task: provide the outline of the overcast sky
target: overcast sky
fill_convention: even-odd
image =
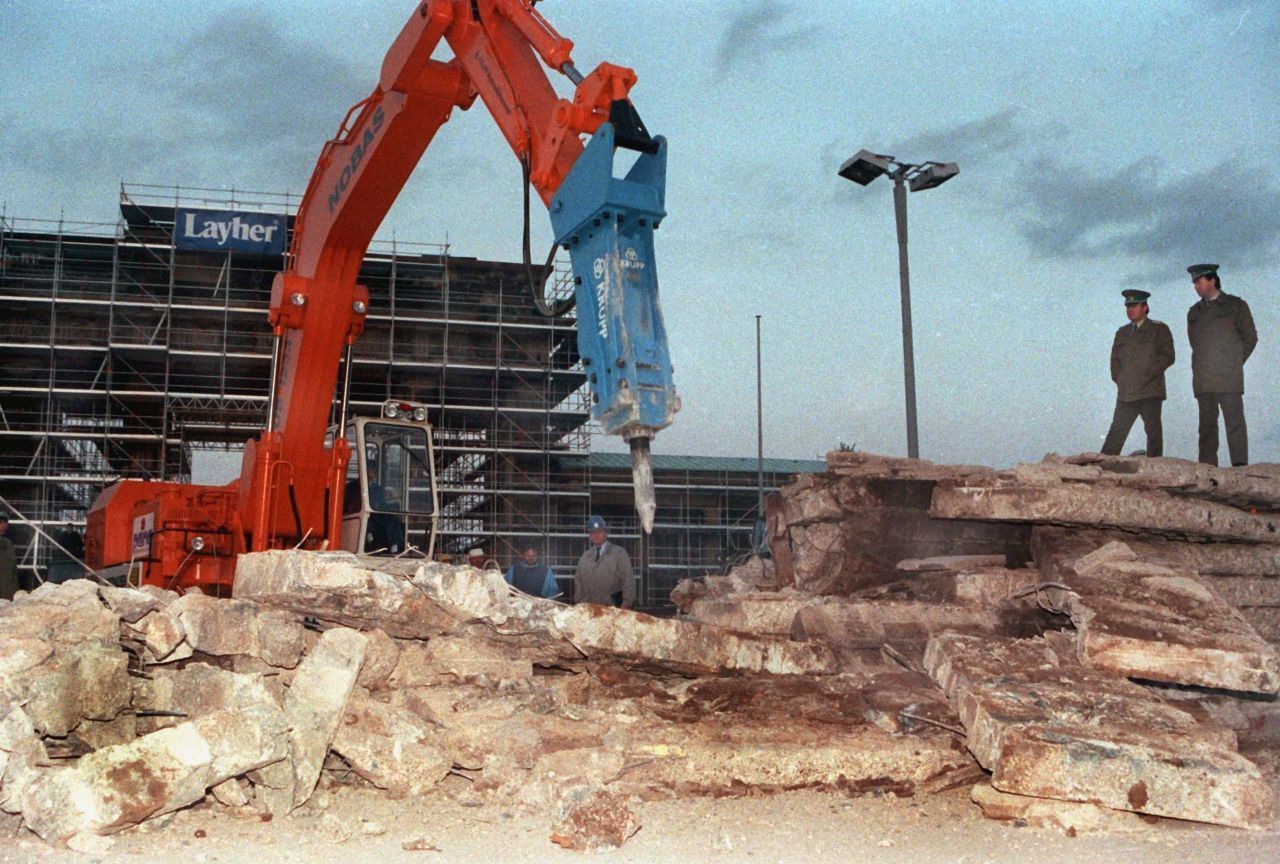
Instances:
[[[755,455],[754,315],[763,314],[766,456],[812,458],[844,442],[875,453],[905,454],[899,295],[891,184],[883,179],[863,189],[835,176],[839,163],[862,146],[909,161],[957,161],[962,173],[943,188],[909,196],[912,288],[922,456],[999,465],[1100,447],[1115,399],[1107,362],[1113,332],[1125,319],[1119,290],[1136,285],[1152,292],[1152,316],[1172,325],[1178,355],[1165,408],[1166,455],[1195,458],[1195,412],[1184,314],[1194,298],[1186,265],[1219,262],[1225,290],[1250,301],[1261,341],[1245,372],[1252,461],[1280,461],[1280,239],[1280,0],[1173,2],[697,2],[693,0],[544,0],[538,9],[576,44],[575,62],[584,72],[604,60],[633,67],[640,77],[632,97],[650,129],[669,138],[668,218],[657,236],[659,282],[684,409],[654,452]],[[113,221],[119,181],[302,192],[322,142],[374,83],[384,53],[415,4],[408,2],[77,2],[0,0],[0,198],[9,216]],[[402,240],[449,241],[455,254],[509,260],[520,256],[520,169],[479,102],[441,131],[382,228]],[[550,242],[549,224],[535,212],[536,246]],[[1126,449],[1143,447],[1139,422]]]

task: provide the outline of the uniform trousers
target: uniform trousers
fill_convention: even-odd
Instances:
[[[1242,393],[1204,393],[1196,396],[1199,408],[1199,462],[1216,466],[1218,462],[1219,441],[1218,416],[1220,410],[1224,420],[1230,461],[1233,466],[1248,465],[1248,451],[1247,428],[1244,412]]]
[[[1158,457],[1163,455],[1163,438],[1161,413],[1163,400],[1157,397],[1130,401],[1117,400],[1112,423],[1104,442],[1101,453],[1105,455],[1119,455],[1133,425],[1136,419],[1141,415],[1147,440],[1146,456]]]

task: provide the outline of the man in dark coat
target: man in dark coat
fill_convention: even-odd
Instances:
[[[1162,404],[1166,397],[1164,373],[1174,363],[1175,354],[1171,331],[1165,323],[1149,318],[1149,292],[1138,290],[1122,291],[1129,323],[1118,329],[1114,337],[1110,360],[1111,376],[1117,387],[1117,398],[1112,423],[1100,452],[1109,455],[1119,454],[1137,417],[1142,416],[1147,441],[1145,454],[1156,458],[1163,455]]]
[[[601,516],[591,516],[588,525],[588,534],[591,544],[581,557],[575,573],[575,602],[603,605],[614,605],[620,600],[621,608],[630,609],[634,604],[636,590],[629,557],[625,549],[607,540],[607,525]]]
[[[20,588],[16,567],[16,555],[14,546],[10,538],[6,536],[9,525],[8,515],[0,514],[0,599],[11,600]]]
[[[1257,345],[1257,332],[1248,304],[1241,298],[1222,292],[1217,264],[1197,264],[1187,268],[1200,300],[1189,309],[1187,318],[1188,336],[1192,351],[1193,390],[1199,406],[1199,462],[1218,465],[1218,415],[1220,410],[1224,420],[1231,465],[1248,465],[1247,429],[1243,404],[1244,382],[1243,366]]]

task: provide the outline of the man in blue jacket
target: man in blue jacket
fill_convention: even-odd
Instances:
[[[505,575],[506,582],[524,593],[549,599],[556,597],[560,592],[551,568],[539,561],[539,549],[536,543],[529,541],[522,548],[522,558],[510,567]]]

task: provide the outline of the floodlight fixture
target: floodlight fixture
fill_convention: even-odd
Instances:
[[[841,177],[865,186],[884,174],[894,183],[893,195],[898,242],[902,323],[905,405],[906,411],[907,455],[912,458],[919,457],[913,339],[911,316],[909,270],[907,247],[907,191],[916,192],[935,188],[960,173],[957,164],[932,161],[921,163],[901,162],[890,156],[862,149],[843,163],[838,172]]]
[[[931,189],[941,185],[958,174],[959,169],[956,163],[928,162],[914,173],[910,177],[908,182],[910,191],[915,192]]]
[[[887,173],[891,170],[894,160],[892,156],[874,153],[864,148],[847,160],[840,167],[838,172],[841,177],[865,186],[880,176]]]

